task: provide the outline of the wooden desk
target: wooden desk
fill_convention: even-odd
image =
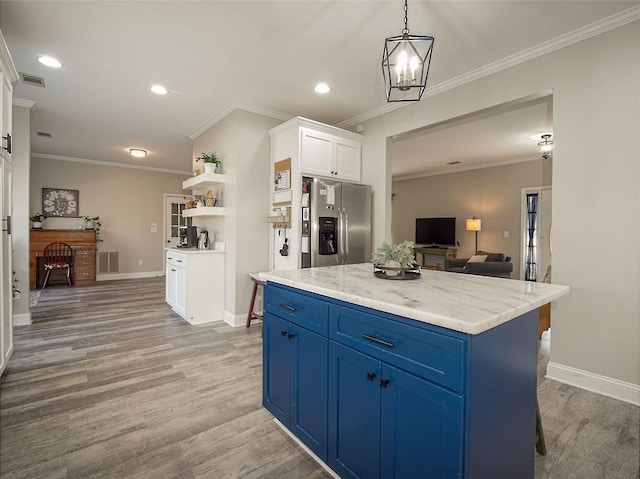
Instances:
[[[457,248],[453,247],[444,247],[440,248],[434,247],[414,247],[414,254],[421,254],[421,266],[430,269],[435,269],[444,270],[444,264],[446,259],[451,259],[456,258]],[[430,260],[429,256],[433,257]]]
[[[38,258],[42,257],[44,249],[48,244],[55,242],[61,242],[69,244],[72,248],[74,252],[73,279],[74,286],[82,286],[93,285],[96,281],[96,239],[94,230],[77,230],[31,229],[30,234],[29,254],[30,278],[30,290],[36,290],[36,284],[38,265]]]

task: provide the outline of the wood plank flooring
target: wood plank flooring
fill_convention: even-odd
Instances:
[[[15,351],[0,385],[0,476],[4,478],[325,478],[329,475],[290,440],[261,405],[261,327],[259,322],[250,328],[232,328],[224,324],[190,326],[171,311],[164,301],[164,278],[104,282],[86,288],[47,287],[33,311],[34,325],[15,328]],[[637,407],[541,378],[539,389],[540,406],[548,452],[546,457],[536,456],[536,478],[638,478],[639,414]],[[547,357],[542,351],[538,368],[542,371]]]

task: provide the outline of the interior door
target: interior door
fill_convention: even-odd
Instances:
[[[182,213],[186,207],[186,202],[191,198],[183,195],[175,195],[165,194],[165,202],[164,235],[165,247],[176,247],[180,244],[181,230],[188,226],[192,226],[192,218],[183,218]]]

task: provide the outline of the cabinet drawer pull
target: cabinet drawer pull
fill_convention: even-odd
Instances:
[[[376,373],[371,372],[367,372],[367,378],[369,381],[373,381],[375,379],[376,375]]]
[[[389,380],[387,379],[382,379],[379,381],[380,387],[385,388],[386,388],[389,383]]]
[[[182,262],[182,260],[178,259],[176,259],[176,262]]]
[[[287,337],[289,340],[293,338],[294,336],[295,338],[295,335],[291,333],[289,333],[288,332]]]
[[[394,347],[394,343],[389,341],[382,340],[374,336],[366,334],[363,334],[363,338],[376,343],[383,345],[387,347],[392,348]]]
[[[172,267],[171,271],[175,272],[176,270],[177,269],[173,269]]]
[[[280,306],[285,309],[291,312],[296,312],[297,310],[297,308],[286,304],[281,303]]]
[[[288,332],[289,331],[283,330],[281,332],[282,337],[283,336],[287,336]]]

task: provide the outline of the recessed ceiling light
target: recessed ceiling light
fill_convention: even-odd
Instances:
[[[138,158],[142,158],[147,156],[147,152],[146,150],[133,148],[134,149],[129,149],[129,151],[130,155],[135,157]]]
[[[327,83],[322,82],[318,84],[314,87],[314,91],[317,93],[321,94],[325,94],[331,91],[331,89]]]
[[[150,88],[153,93],[160,95],[165,95],[169,92],[168,91],[164,86],[160,85],[154,85]]]
[[[50,56],[42,55],[38,57],[38,61],[42,64],[53,68],[61,68],[62,66],[61,62]]]

